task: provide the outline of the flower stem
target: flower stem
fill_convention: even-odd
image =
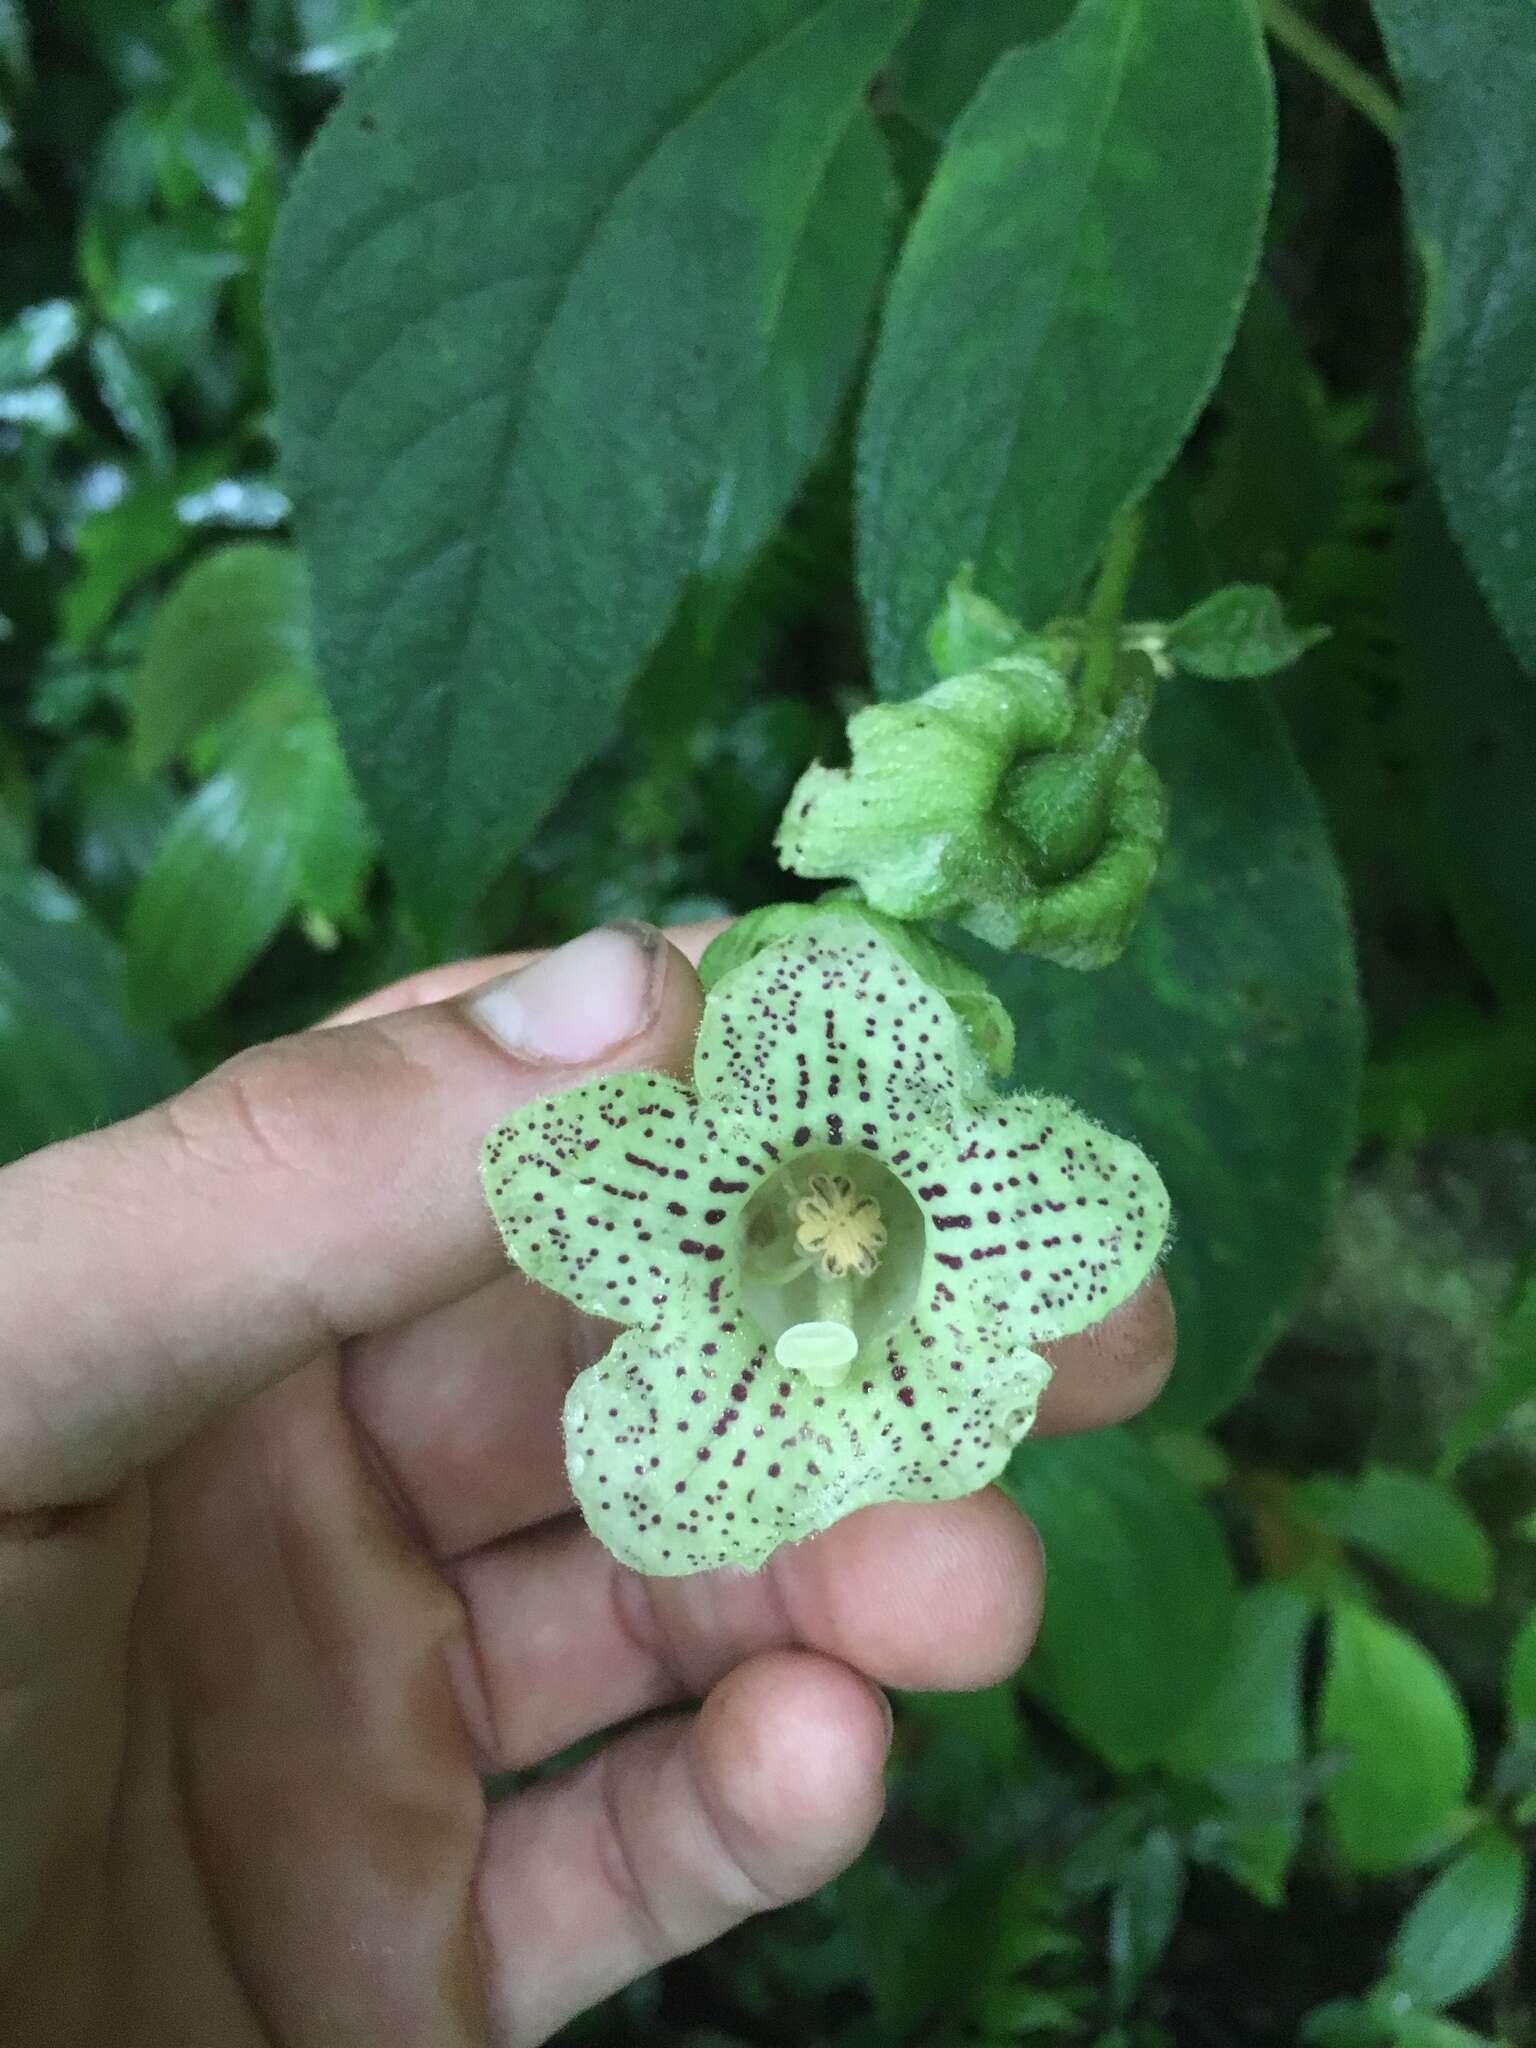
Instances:
[[[1401,105],[1378,79],[1348,55],[1292,4],[1292,0],[1264,0],[1263,10],[1266,25],[1271,36],[1343,98],[1395,148],[1399,140],[1403,121]]]
[[[1144,514],[1139,504],[1125,511],[1112,531],[1090,600],[1086,622],[1087,649],[1079,695],[1083,709],[1094,712],[1101,708],[1113,676],[1119,640],[1119,630],[1143,532]]]

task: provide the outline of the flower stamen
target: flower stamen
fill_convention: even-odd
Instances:
[[[854,1276],[867,1279],[875,1272],[889,1236],[879,1204],[872,1196],[858,1192],[846,1176],[818,1174],[810,1180],[810,1192],[792,1203],[798,1250],[820,1260],[821,1274],[833,1280]]]

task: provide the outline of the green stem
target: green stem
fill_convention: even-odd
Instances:
[[[1272,37],[1338,93],[1395,148],[1399,140],[1402,126],[1402,107],[1378,79],[1349,56],[1287,0],[1264,0],[1263,9],[1266,25]]]
[[[1079,695],[1083,709],[1094,712],[1102,706],[1114,673],[1121,623],[1144,528],[1144,513],[1139,505],[1124,513],[1112,531],[1090,600],[1086,621],[1087,649]]]

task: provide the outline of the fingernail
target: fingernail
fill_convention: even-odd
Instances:
[[[661,933],[649,924],[626,920],[602,926],[481,987],[463,1000],[466,1013],[489,1037],[521,1059],[551,1065],[580,1066],[602,1059],[644,1034],[659,1015],[667,952]]]
[[[885,1727],[885,1753],[889,1756],[894,1736],[894,1713],[891,1700],[884,1691],[879,1691],[878,1696],[882,1710]]]

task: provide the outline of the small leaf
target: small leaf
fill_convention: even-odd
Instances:
[[[1511,644],[1529,669],[1536,670],[1536,583],[1531,576],[1531,537],[1536,531],[1536,467],[1529,456],[1536,429],[1531,280],[1536,267],[1536,13],[1529,0],[1479,0],[1476,6],[1445,4],[1445,0],[1372,0],[1387,51],[1402,85],[1405,117],[1398,155],[1408,216],[1425,274],[1425,311],[1417,361],[1419,406],[1430,463],[1455,532]]]
[[[1122,1428],[1090,1436],[1035,1442],[1014,1456],[1005,1484],[1039,1528],[1051,1564],[1052,1596],[1025,1682],[1080,1738],[1123,1772],[1143,1768],[1158,1758],[1209,1692],[1222,1668],[1235,1613],[1232,1566],[1219,1527],[1204,1504],[1141,1440]]]
[[[153,469],[164,474],[172,467],[173,453],[170,425],[158,392],[116,331],[103,328],[92,335],[88,351],[103,401],[128,440],[143,451]]]
[[[1170,1830],[1153,1830],[1128,1862],[1111,1898],[1107,1945],[1113,1998],[1118,2011],[1126,2011],[1161,1959],[1175,1930],[1184,1893],[1185,1867],[1182,1850]]]
[[[124,1019],[121,1004],[121,960],[118,951],[55,878],[42,872],[0,869],[0,1163],[77,1132],[133,1114],[183,1084],[186,1076],[174,1049],[156,1033],[134,1029]]]
[[[75,431],[79,423],[64,388],[51,379],[34,384],[0,391],[0,425],[30,428],[52,439],[59,439]]]
[[[285,724],[251,729],[226,756],[220,769],[182,807],[163,838],[130,906],[126,926],[129,992],[136,1014],[165,1024],[181,1023],[200,1015],[216,1003],[254,962],[296,905],[306,880],[325,892],[330,876],[318,860],[329,809],[338,802],[340,754],[328,722],[315,716]],[[357,884],[334,900],[349,912]]]
[[[79,310],[71,300],[54,299],[24,308],[0,333],[0,387],[22,384],[43,377],[59,359],[76,345],[82,332]]]
[[[256,686],[311,670],[307,599],[301,564],[292,550],[266,541],[235,542],[200,560],[178,582],[153,616],[132,690],[136,754],[146,770],[172,761],[207,725],[236,709]]]
[[[1536,1268],[1522,1273],[1497,1335],[1489,1375],[1449,1432],[1441,1462],[1440,1475],[1444,1479],[1473,1450],[1511,1420],[1522,1407],[1536,1399]]]
[[[1325,1791],[1325,1805],[1336,1844],[1350,1867],[1368,1874],[1410,1867],[1457,1812],[1470,1781],[1473,1759],[1471,1735],[1462,1703],[1441,1668],[1411,1636],[1361,1607],[1341,1604],[1331,1616],[1328,1661],[1319,1707],[1318,1740],[1346,1751],[1346,1762]]]
[[[305,816],[294,821],[295,894],[302,908],[343,927],[358,917],[378,849],[377,835],[361,803],[329,717],[317,717],[309,726],[311,755],[307,765],[308,793]]]
[[[1525,1861],[1517,1844],[1499,1830],[1490,1828],[1478,1836],[1452,1860],[1415,1902],[1393,1941],[1388,1989],[1433,2010],[1454,2004],[1487,1981],[1511,1953],[1523,1912],[1526,1878]]]
[[[1160,1761],[1177,1776],[1205,1781],[1221,1792],[1223,1778],[1237,1779],[1257,1768],[1295,1768],[1302,1761],[1304,1738],[1302,1711],[1303,1656],[1313,1612],[1308,1601],[1285,1585],[1265,1583],[1240,1595],[1232,1634],[1210,1684],[1172,1735]],[[1283,1901],[1285,1877],[1301,1838],[1300,1808],[1282,1817],[1232,1826],[1219,1846],[1222,1865],[1267,1904],[1277,1906]]]
[[[1214,592],[1170,627],[1166,643],[1167,653],[1179,667],[1200,676],[1222,679],[1249,679],[1274,674],[1293,664],[1306,650],[1328,636],[1326,627],[1298,629],[1289,624],[1276,592],[1259,584],[1236,584]]]
[[[145,475],[115,503],[80,520],[74,541],[81,568],[63,596],[61,619],[66,640],[78,649],[95,643],[131,590],[147,575],[170,564],[185,547],[189,536],[175,513],[177,490],[174,480]]]
[[[1034,628],[1072,604],[1118,513],[1144,495],[1168,465],[1215,382],[1252,275],[1268,205],[1273,151],[1272,87],[1255,10],[1247,0],[1085,0],[1051,40],[1005,54],[954,126],[892,283],[860,429],[857,510],[859,575],[880,694],[904,698],[928,682],[922,640],[958,563],[974,562],[979,588]]]
[[[1318,1477],[1298,1488],[1297,1504],[1325,1528],[1364,1549],[1406,1577],[1450,1599],[1469,1604],[1485,1604],[1492,1595],[1495,1559],[1492,1544],[1474,1516],[1443,1484],[1410,1472],[1372,1465],[1355,1481]]]

